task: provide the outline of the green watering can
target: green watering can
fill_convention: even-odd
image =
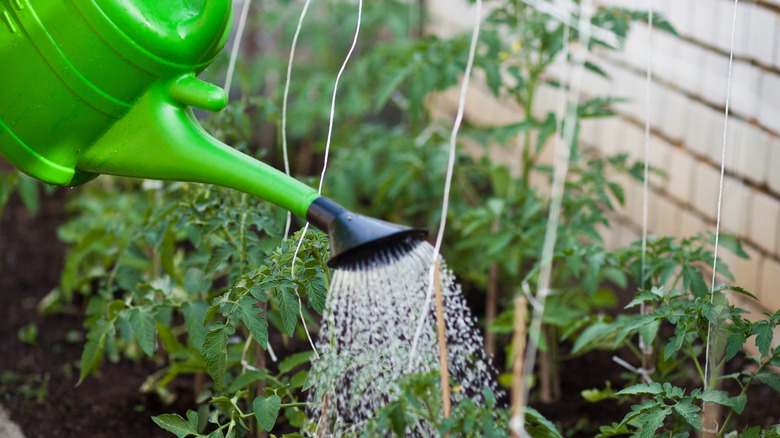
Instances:
[[[191,106],[216,112],[224,108],[228,98],[223,89],[195,78],[217,56],[227,40],[232,19],[231,0],[0,0],[0,153],[18,169],[51,185],[76,186],[103,174],[155,179],[210,183],[233,188],[273,202],[327,232],[331,240],[332,265],[377,249],[384,244],[424,237],[424,232],[351,213],[306,185],[222,143],[203,130],[192,113]]]

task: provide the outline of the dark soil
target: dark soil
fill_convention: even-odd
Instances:
[[[35,437],[171,437],[151,420],[150,416],[176,412],[182,414],[194,404],[187,380],[179,379],[172,389],[180,394],[173,406],[165,406],[156,396],[141,393],[139,389],[146,376],[158,369],[153,363],[104,362],[98,375],[89,377],[76,388],[84,336],[81,319],[76,315],[40,316],[35,307],[41,299],[58,284],[65,248],[56,235],[56,228],[64,218],[64,189],[52,196],[44,200],[39,216],[33,218],[14,194],[3,213],[0,225],[0,351],[0,404],[9,410],[28,438]],[[35,324],[38,331],[37,346],[19,341],[18,331],[29,324]]]
[[[56,228],[65,217],[64,204],[65,189],[44,200],[39,216],[33,218],[15,195],[10,199],[0,222],[0,313],[0,404],[7,408],[28,437],[168,437],[173,436],[158,428],[150,417],[164,413],[185,413],[188,408],[195,408],[192,393],[192,380],[179,378],[170,387],[178,396],[174,405],[165,405],[154,395],[141,393],[139,389],[146,376],[160,368],[157,364],[146,362],[135,363],[125,360],[115,363],[104,361],[98,375],[89,377],[77,388],[80,355],[83,347],[84,331],[78,309],[71,315],[40,316],[36,309],[38,302],[58,284],[65,248],[56,237]],[[608,380],[617,390],[624,380],[619,376],[625,371],[612,360],[613,352],[595,352],[562,363],[560,372],[563,397],[554,403],[545,405],[536,401],[532,405],[572,437],[592,437],[600,426],[620,421],[631,408],[611,400],[594,404],[586,402],[579,394],[584,389],[603,388]],[[749,405],[744,414],[736,419],[737,423],[767,426],[780,422],[777,393],[766,387],[758,386],[749,395]],[[19,330],[32,323],[38,330],[36,346],[19,341]],[[743,357],[732,361],[730,372],[749,365]]]

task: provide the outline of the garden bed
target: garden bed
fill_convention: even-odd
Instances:
[[[169,412],[184,414],[188,408],[197,408],[192,392],[193,380],[187,377],[179,377],[170,388],[178,396],[172,406],[166,405],[154,394],[142,394],[139,389],[145,378],[159,368],[153,363],[122,360],[117,363],[105,362],[97,375],[89,378],[76,388],[79,361],[83,348],[84,332],[78,306],[72,315],[39,315],[34,306],[58,283],[65,247],[56,237],[56,228],[64,218],[64,189],[43,203],[39,216],[33,218],[14,194],[5,210],[0,227],[0,246],[2,254],[0,293],[4,303],[0,326],[0,404],[8,408],[27,436],[66,437],[163,437],[172,436],[152,422],[151,416]],[[594,352],[562,363],[561,373],[563,398],[552,404],[534,406],[546,417],[577,436],[593,436],[596,426],[620,420],[627,408],[611,400],[592,405],[581,398],[580,391],[591,388],[602,388],[605,381],[621,382],[620,375],[624,370],[611,359],[612,352]],[[770,426],[780,420],[776,405],[776,393],[769,387],[756,385],[750,392],[751,407],[736,421],[741,424]],[[19,329],[35,324],[37,346],[20,341]],[[738,356],[730,364],[730,373],[749,363]]]

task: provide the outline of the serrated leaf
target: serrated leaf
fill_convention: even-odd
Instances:
[[[407,424],[407,420],[404,407],[401,402],[397,402],[392,404],[389,408],[388,412],[388,416],[390,421],[390,429],[394,432],[397,437],[404,437],[406,432]]]
[[[641,417],[644,422],[641,428],[639,435],[640,438],[654,438],[658,429],[663,426],[664,420],[670,412],[670,408],[661,408],[657,406],[654,406]]]
[[[655,395],[660,394],[664,392],[662,385],[656,382],[652,382],[648,384],[643,383],[641,384],[636,384],[622,390],[616,393],[618,395],[629,395],[648,394]]]
[[[752,333],[756,335],[755,342],[762,356],[767,356],[771,347],[773,336],[773,326],[763,321],[754,324],[752,328]]]
[[[77,387],[83,381],[87,374],[95,370],[99,365],[103,352],[109,331],[113,328],[113,322],[100,319],[91,328],[87,336],[87,340],[81,358],[81,365],[79,381],[77,383]]]
[[[681,400],[673,406],[674,410],[688,422],[693,427],[697,430],[701,430],[702,426],[702,421],[699,414],[700,408],[692,403],[692,399],[688,397]]]
[[[741,331],[737,331],[729,334],[727,338],[726,357],[725,359],[728,361],[735,357],[737,353],[741,351],[747,339]]]
[[[254,383],[265,379],[268,375],[266,371],[262,370],[251,370],[238,376],[229,386],[227,392],[234,393]]]
[[[219,267],[223,263],[234,253],[236,249],[230,245],[225,245],[219,247],[213,252],[208,261],[205,270],[205,274],[208,276],[212,275]]]
[[[298,298],[296,294],[287,288],[283,288],[279,292],[277,296],[279,311],[280,311],[284,332],[289,336],[293,335],[296,327],[298,314]]]
[[[707,293],[708,289],[704,281],[703,276],[699,270],[692,266],[686,265],[683,269],[683,285],[686,290],[690,290],[693,295],[698,298],[704,297]]]
[[[313,310],[319,314],[322,314],[325,306],[325,302],[327,294],[327,288],[320,272],[315,276],[309,276],[304,283],[306,291],[308,304]]]
[[[563,438],[561,434],[553,423],[547,419],[540,413],[532,407],[526,407],[526,423],[539,424],[541,428],[535,428],[535,433],[541,433],[541,436],[552,438]]]
[[[259,313],[263,310],[257,306],[258,301],[252,297],[246,296],[239,301],[241,312],[241,319],[249,330],[252,335],[263,349],[267,349],[268,343],[268,321]]]
[[[181,438],[191,435],[197,435],[197,431],[193,425],[177,414],[164,414],[156,417],[152,417],[152,419],[157,425]]]
[[[200,351],[205,340],[205,335],[207,330],[204,326],[203,322],[206,314],[206,312],[209,307],[207,303],[200,300],[185,302],[182,306],[182,311],[189,336],[193,346]]]
[[[312,355],[314,351],[304,351],[306,352],[297,353],[286,357],[279,365],[279,371],[282,373],[286,373],[297,367],[301,365],[309,362]]]
[[[576,340],[572,349],[572,353],[576,353],[588,346],[597,339],[601,339],[611,334],[613,330],[613,325],[601,321],[596,321],[585,329]]]
[[[720,245],[727,249],[739,257],[745,259],[749,259],[749,255],[745,252],[737,236],[733,234],[721,232],[718,237],[719,246]]]
[[[279,396],[275,395],[269,396],[260,396],[255,399],[253,403],[253,410],[256,418],[262,429],[269,432],[274,428],[281,404],[281,400]]]
[[[742,413],[747,403],[747,394],[741,394],[734,397],[729,398],[729,405],[737,415],[742,414]]]
[[[775,373],[771,371],[761,371],[755,375],[755,380],[756,380],[769,386],[775,390],[775,391],[780,392],[780,377]]]
[[[141,348],[147,356],[151,356],[154,352],[155,342],[156,324],[152,315],[147,312],[137,308],[131,310],[129,320],[131,326]]]
[[[730,399],[727,392],[719,390],[709,389],[705,389],[701,394],[695,397],[705,402],[710,402],[720,404],[726,406],[733,407],[733,403]]]
[[[682,346],[684,340],[686,335],[686,328],[681,324],[676,327],[674,335],[664,347],[664,361],[669,360],[675,353],[679,351]]]
[[[215,327],[205,335],[205,340],[201,352],[205,359],[209,373],[218,387],[223,387],[225,383],[224,376],[226,370],[227,360],[227,347],[229,334],[233,333],[229,326],[215,325]]]

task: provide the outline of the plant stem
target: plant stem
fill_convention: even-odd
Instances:
[[[749,387],[753,381],[755,377],[769,362],[769,360],[759,363],[758,368],[751,374],[749,380],[743,385],[739,396],[743,396],[747,391]],[[718,437],[722,437],[726,427],[734,413],[733,407],[729,412],[720,429],[717,435]]]
[[[705,376],[698,359],[693,350],[692,344],[687,340],[685,341],[686,345],[690,355],[693,360],[696,367],[697,371],[703,382],[705,381]]]

